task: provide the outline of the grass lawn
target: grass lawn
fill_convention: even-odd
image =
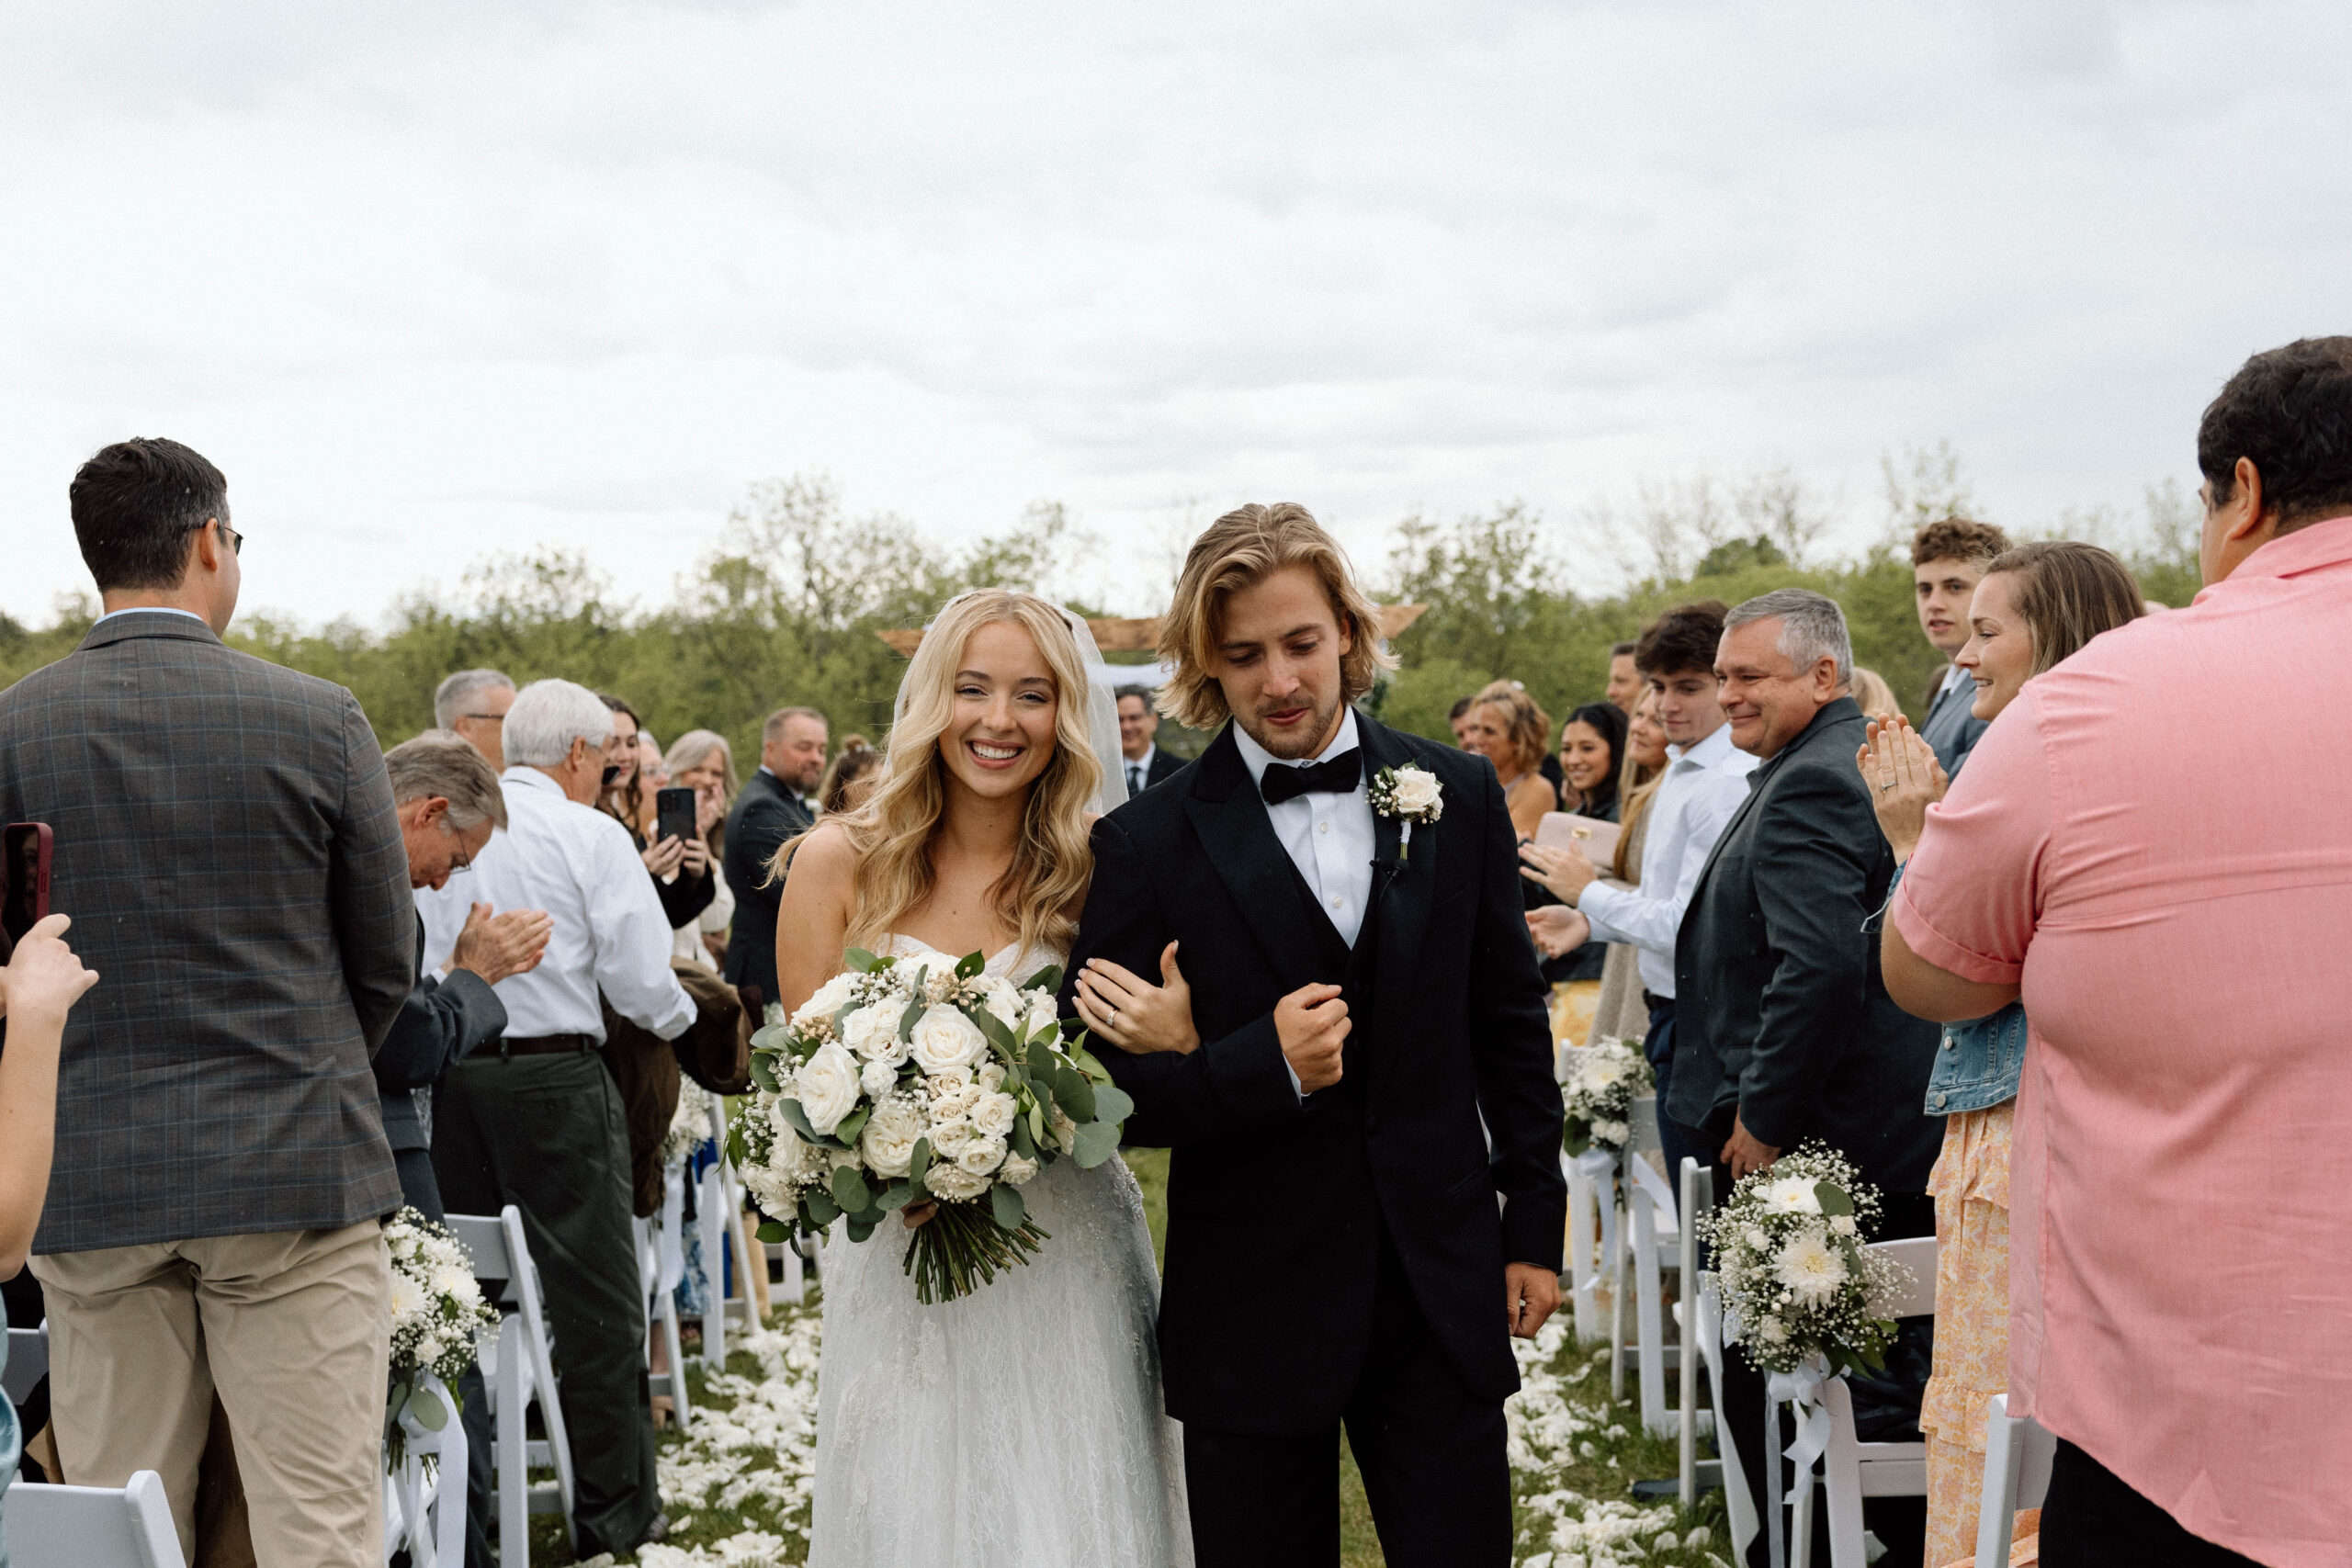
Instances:
[[[1631,1382],[1624,1403],[1609,1400],[1606,1350],[1575,1344],[1556,1329],[1521,1354],[1524,1389],[1511,1403],[1513,1486],[1519,1543],[1513,1558],[1524,1568],[1726,1568],[1720,1495],[1702,1496],[1698,1513],[1628,1500],[1633,1480],[1674,1474],[1674,1444],[1641,1433]],[[808,1478],[813,1461],[816,1362],[820,1320],[814,1308],[780,1308],[763,1331],[731,1342],[729,1367],[717,1377],[696,1363],[688,1373],[698,1424],[691,1438],[671,1428],[660,1439],[665,1504],[676,1526],[669,1542],[616,1561],[660,1568],[750,1568],[806,1561]],[[1384,1562],[1357,1470],[1341,1441],[1342,1561],[1351,1568],[1369,1568]],[[1165,1151],[1132,1150],[1125,1155],[1143,1189],[1156,1249],[1164,1235]],[[573,1562],[556,1518],[534,1519],[532,1563]]]

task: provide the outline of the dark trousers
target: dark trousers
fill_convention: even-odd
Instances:
[[[2041,1562],[2047,1568],[2103,1568],[2109,1564],[2129,1563],[2134,1568],[2253,1568],[2254,1560],[2190,1534],[2154,1503],[2141,1495],[2080,1448],[2062,1439],[2057,1444],[2041,1524]]]
[[[1504,1417],[1499,1404],[1477,1400],[1464,1387],[1433,1338],[1393,1252],[1385,1243],[1374,1294],[1373,1335],[1343,1416],[1348,1440],[1359,1466],[1386,1563],[1395,1568],[1500,1568],[1511,1560],[1512,1521]],[[1338,1425],[1302,1434],[1261,1435],[1213,1431],[1189,1421],[1182,1427],[1191,1522],[1197,1568],[1335,1568],[1340,1560]]]
[[[397,1148],[392,1151],[404,1206],[416,1209],[427,1219],[436,1224],[446,1224],[446,1213],[441,1200],[429,1150],[424,1148]]]
[[[543,1282],[577,1489],[574,1517],[581,1555],[628,1551],[640,1540],[660,1509],[645,1349],[646,1329],[632,1218],[630,1156],[618,1093],[600,1058],[586,1052],[502,1059],[492,1047],[455,1066],[436,1094],[433,1158],[442,1197],[458,1213],[494,1215],[510,1201],[521,1211],[527,1242]],[[523,1543],[504,1542],[509,1561],[521,1561]],[[469,1500],[489,1518],[490,1499]]]
[[[1717,1393],[1717,1407],[1738,1449],[1750,1494],[1759,1517],[1768,1511],[1765,1429],[1768,1378],[1749,1362],[1741,1348],[1731,1346],[1724,1349],[1723,1386]],[[1923,1561],[1926,1520],[1925,1500],[1917,1497],[1864,1498],[1864,1525],[1889,1549],[1877,1568],[1913,1568]],[[1883,1217],[1874,1241],[1934,1235],[1933,1201],[1928,1194],[1882,1193]],[[1795,1467],[1781,1456],[1797,1434],[1793,1416],[1784,1410],[1781,1416],[1779,1439],[1771,1445],[1772,1461],[1780,1467],[1781,1497],[1792,1495]],[[1814,1506],[1814,1562],[1828,1562],[1827,1512],[1817,1495]],[[1747,1553],[1750,1568],[1768,1568],[1769,1537],[1760,1531]],[[1734,1186],[1728,1167],[1716,1162],[1712,1168],[1718,1201],[1727,1197]]]
[[[1681,1127],[1665,1113],[1673,1067],[1674,998],[1655,997],[1645,991],[1650,1021],[1644,1045],[1644,1055],[1653,1068],[1656,1085],[1657,1120],[1669,1187],[1679,1203],[1681,1162],[1687,1156],[1696,1158],[1702,1166],[1709,1163],[1708,1151],[1685,1140]]]

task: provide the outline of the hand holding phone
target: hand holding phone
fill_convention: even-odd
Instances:
[[[26,1026],[37,1020],[61,1024],[69,1010],[99,978],[96,972],[86,969],[62,938],[72,922],[67,915],[56,914],[44,916],[16,942],[7,964],[0,969],[0,1016],[12,1016]]]
[[[657,824],[654,837],[657,843],[662,839],[675,837],[683,843],[693,841],[701,836],[697,820],[696,792],[691,787],[671,786],[657,791]]]

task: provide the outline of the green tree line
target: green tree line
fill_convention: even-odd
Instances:
[[[835,733],[882,734],[904,663],[876,633],[922,624],[958,589],[1003,585],[1048,593],[1086,615],[1102,612],[1054,590],[1097,543],[1055,503],[1037,503],[1009,531],[947,550],[899,517],[849,514],[829,479],[803,476],[754,485],[673,603],[647,610],[628,605],[580,554],[558,549],[482,562],[454,594],[409,593],[377,631],[345,619],[312,628],[265,614],[240,617],[228,640],[242,649],[352,689],[387,746],[432,726],[431,691],[446,673],[479,665],[503,669],[519,682],[557,675],[627,697],[662,741],[698,727],[729,736],[742,767],[757,755],[760,720],[777,705],[800,703],[825,712]],[[1858,661],[1883,674],[1917,717],[1939,662],[1914,619],[1907,537],[1919,522],[1956,513],[1978,515],[1954,457],[1943,448],[1887,465],[1886,536],[1856,557],[1818,558],[1828,513],[1786,469],[1724,486],[1704,479],[1645,491],[1632,507],[1577,520],[1621,555],[1623,589],[1589,595],[1555,547],[1558,530],[1519,504],[1449,522],[1408,518],[1384,563],[1360,563],[1380,599],[1430,607],[1394,644],[1402,667],[1369,701],[1384,720],[1442,739],[1451,704],[1498,676],[1520,680],[1555,718],[1602,691],[1609,648],[1673,604],[1710,597],[1732,603],[1775,587],[1802,584],[1838,598],[1849,617]],[[2071,513],[2042,531],[2121,545],[2151,598],[2183,604],[2197,588],[2195,509],[2172,486],[2152,488],[2138,525],[2107,513]],[[97,613],[86,595],[62,602],[53,625],[33,630],[0,615],[0,686],[73,650]],[[1189,753],[1205,738],[1163,727],[1163,743]]]

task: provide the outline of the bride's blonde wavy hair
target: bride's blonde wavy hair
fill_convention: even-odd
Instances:
[[[1025,949],[1046,945],[1066,950],[1075,934],[1075,912],[1091,872],[1088,814],[1102,778],[1089,728],[1087,705],[1091,697],[1086,663],[1061,611],[1035,595],[1001,589],[974,591],[950,603],[925,633],[901,685],[898,713],[885,743],[888,763],[882,783],[864,807],[840,818],[858,856],[854,901],[846,936],[851,944],[878,949],[899,920],[931,897],[935,881],[929,852],[944,822],[945,765],[939,744],[953,712],[955,679],[970,637],[979,626],[1008,622],[1027,630],[1053,676],[1057,690],[1054,754],[1032,787],[1013,859],[991,891],[997,912]]]

